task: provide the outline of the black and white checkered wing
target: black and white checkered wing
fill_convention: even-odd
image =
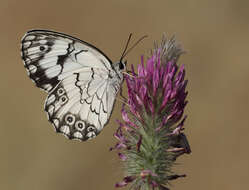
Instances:
[[[45,111],[47,112],[49,121],[53,124],[57,132],[62,133],[70,139],[78,139],[84,141],[94,137],[99,134],[108,121],[112,111],[116,95],[122,81],[110,82],[110,72],[113,70],[111,61],[99,50],[93,46],[80,40],[64,34],[50,31],[36,30],[29,32],[23,37],[22,44],[22,57],[29,76],[39,88],[43,89],[49,93],[45,103]]]

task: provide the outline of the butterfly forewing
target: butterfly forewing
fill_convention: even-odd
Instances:
[[[90,44],[70,36],[56,32],[40,30],[34,30],[27,33],[22,40],[22,57],[29,76],[39,88],[43,89],[49,93],[45,103],[45,111],[47,112],[49,120],[53,125],[58,133],[62,133],[67,137],[71,139],[87,140],[94,137],[99,134],[108,121],[112,111],[116,95],[122,81],[114,79],[115,83],[110,77],[110,73],[115,71],[109,58],[98,49]]]
[[[37,86],[47,91],[51,90],[62,80],[66,77],[71,75],[74,72],[83,67],[92,67],[101,68],[107,71],[112,69],[112,64],[109,58],[106,56],[99,50],[93,46],[85,42],[67,35],[55,32],[49,31],[38,30],[34,30],[29,32],[23,37],[21,51],[22,49],[22,57],[24,61],[25,66],[31,79],[35,82]]]

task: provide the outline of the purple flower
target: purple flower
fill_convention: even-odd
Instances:
[[[182,52],[181,48],[177,45],[174,38],[167,40],[164,38],[160,46],[155,48],[153,52],[145,63],[143,55],[141,58],[141,63],[138,65],[137,74],[132,64],[132,72],[131,76],[125,74],[125,79],[128,90],[128,107],[121,110],[123,122],[118,121],[119,127],[114,135],[118,141],[114,148],[118,151],[119,158],[124,162],[127,175],[122,182],[116,184],[116,188],[125,186],[129,183],[132,183],[132,189],[149,189],[151,188],[168,189],[166,186],[170,180],[186,176],[184,175],[177,175],[172,172],[171,168],[177,157],[185,153],[190,153],[191,151],[186,137],[183,133],[183,126],[186,119],[186,115],[182,118],[187,101],[186,100],[187,94],[186,90],[187,80],[184,79],[185,75],[185,71],[184,64],[178,67],[176,63],[179,57]]]

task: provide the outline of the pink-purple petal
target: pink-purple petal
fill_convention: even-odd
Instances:
[[[127,160],[127,156],[124,154],[119,152],[118,154],[119,158],[123,161]]]

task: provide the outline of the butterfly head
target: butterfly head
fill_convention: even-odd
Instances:
[[[125,71],[126,69],[126,67],[127,61],[122,62],[124,61],[120,61],[118,64],[119,70],[121,71]]]
[[[126,72],[126,67],[127,61],[122,61],[122,60],[118,62],[117,62],[113,65],[116,72],[117,73],[122,74],[125,70]]]

